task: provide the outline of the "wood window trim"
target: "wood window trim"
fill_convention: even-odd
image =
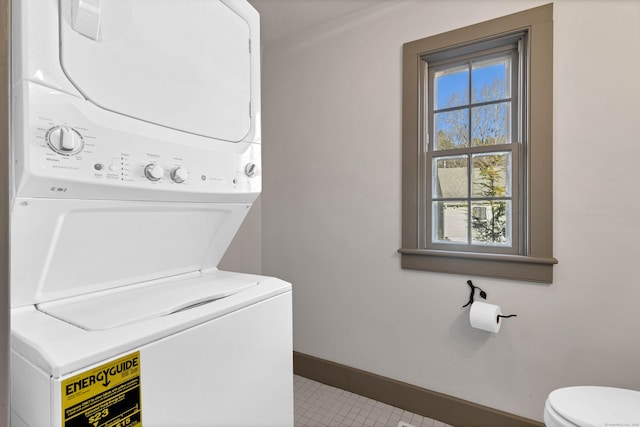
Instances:
[[[403,47],[402,198],[402,233],[401,268],[549,283],[553,282],[553,265],[558,262],[553,256],[552,187],[553,115],[553,5],[549,4],[488,21],[407,43]],[[421,120],[423,100],[419,91],[422,59],[429,52],[460,46],[517,30],[527,30],[529,35],[528,92],[528,143],[526,160],[528,201],[525,205],[528,226],[525,235],[524,253],[520,255],[510,255],[423,249],[419,246],[420,214],[419,175]]]

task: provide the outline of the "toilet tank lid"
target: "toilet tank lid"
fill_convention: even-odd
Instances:
[[[640,391],[598,386],[575,386],[555,390],[548,396],[548,404],[558,413],[566,419],[577,425],[587,427],[599,427],[607,425],[614,426],[640,425]]]

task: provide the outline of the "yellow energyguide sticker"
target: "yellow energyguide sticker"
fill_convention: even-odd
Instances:
[[[62,427],[128,427],[141,426],[140,357],[139,351],[94,368],[62,381],[61,389],[62,403]]]

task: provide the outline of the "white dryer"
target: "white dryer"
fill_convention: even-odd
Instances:
[[[11,280],[12,331],[11,426],[18,427],[231,426],[293,426],[291,285],[275,278],[218,271],[217,265],[261,189],[259,14],[244,0],[19,0],[13,2]]]

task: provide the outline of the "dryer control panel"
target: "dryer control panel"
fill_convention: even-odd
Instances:
[[[29,197],[92,198],[98,199],[127,198],[142,200],[247,201],[243,194],[257,195],[261,190],[260,167],[260,143],[254,134],[252,140],[235,143],[199,136],[151,124],[103,110],[82,99],[35,84],[24,81],[22,99],[28,100],[22,107],[22,135],[16,135],[15,151],[17,191],[19,195]]]

